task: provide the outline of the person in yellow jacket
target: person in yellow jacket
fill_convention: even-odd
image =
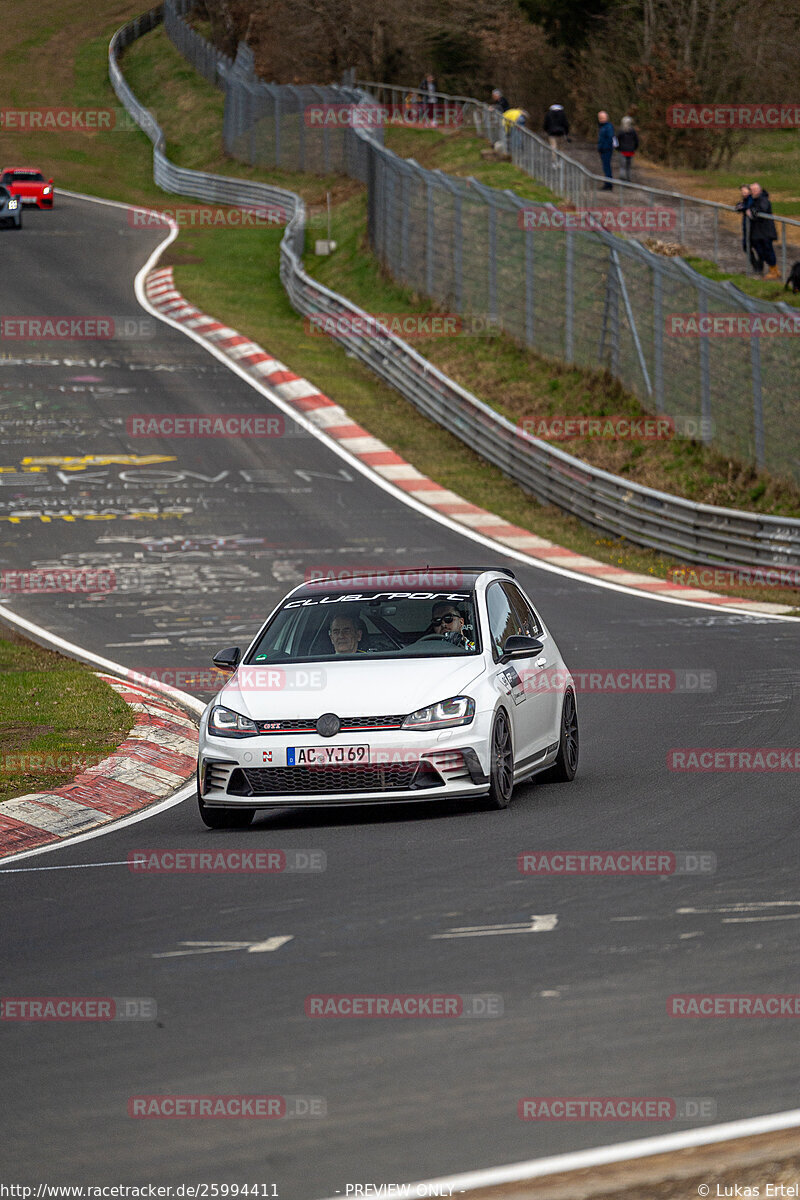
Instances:
[[[509,108],[503,114],[504,133],[508,134],[512,126],[517,125],[523,126],[527,123],[528,113],[524,110],[520,108]]]

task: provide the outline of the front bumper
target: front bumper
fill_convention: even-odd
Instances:
[[[21,195],[17,194],[17,198],[21,207],[36,207],[40,209],[49,209],[53,207],[54,196],[52,194],[48,196]]]
[[[369,763],[316,766],[297,766],[286,763],[289,747],[344,748],[365,744],[367,738],[348,735],[326,740],[315,734],[292,738],[285,735],[235,739],[201,736],[198,766],[201,799],[208,806],[258,808],[279,806],[336,805],[410,802],[483,794],[488,786],[489,743],[482,730],[483,722],[477,718],[469,725],[438,732],[414,733],[399,730],[396,737],[369,737]],[[264,761],[265,755],[272,756],[272,762]]]

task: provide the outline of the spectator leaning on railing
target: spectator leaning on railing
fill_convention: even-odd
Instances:
[[[749,243],[750,241],[751,223],[748,217],[748,211],[752,202],[749,185],[740,185],[740,199],[735,206],[735,211],[741,213],[741,217],[742,249],[743,253],[751,255],[751,260],[755,268],[755,254],[751,251]]]
[[[497,88],[492,90],[491,97],[491,107],[502,113],[503,113],[511,107],[508,101],[499,89]]]

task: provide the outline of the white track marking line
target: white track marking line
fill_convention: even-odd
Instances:
[[[789,914],[776,914],[768,916],[752,917],[744,917],[722,918],[721,923],[725,924],[730,923],[746,923],[800,919],[800,913],[793,913]]]
[[[98,867],[105,867],[122,865],[131,866],[130,861],[126,859],[108,862],[87,863],[75,864],[64,864],[52,866],[42,866],[23,868],[3,868],[1,860],[0,863],[0,874],[25,873],[44,871],[53,871],[77,869],[88,869]]]
[[[674,910],[679,914],[706,914],[755,911],[768,908],[800,906],[800,900],[782,900],[780,901],[738,902],[709,907],[684,907]]]
[[[446,932],[431,935],[431,940],[437,940],[509,934],[534,933],[552,931],[557,926],[558,920],[557,914],[531,915],[529,921],[503,925],[501,924],[469,927],[455,927]]]
[[[627,1161],[699,1146],[704,1146],[800,1126],[800,1108],[709,1127],[641,1139],[539,1159],[530,1160],[420,1181],[395,1187],[391,1186],[382,1194],[385,1200],[400,1200],[409,1196],[451,1195],[455,1192],[498,1186],[507,1183],[524,1181],[564,1172],[583,1170],[602,1165]],[[340,1195],[328,1200],[342,1200]]]
[[[293,935],[277,935],[260,942],[251,944],[246,953],[255,953],[270,952],[276,950],[289,941],[293,939]]]
[[[190,949],[153,954],[153,958],[158,959],[209,954],[222,952],[243,951],[250,953],[273,952],[292,939],[294,935],[277,935],[258,942],[244,941],[183,941],[179,944]]]

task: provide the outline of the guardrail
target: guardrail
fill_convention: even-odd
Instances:
[[[442,124],[447,124],[448,114],[458,114],[462,121],[471,121],[479,135],[491,143],[502,143],[510,152],[514,165],[578,208],[597,206],[597,191],[608,182],[605,176],[594,173],[563,151],[553,150],[543,138],[524,126],[513,126],[507,131],[499,110],[478,99],[435,92],[435,100],[443,114]],[[727,232],[737,237],[739,215],[734,206],[614,177],[614,192],[603,194],[603,206],[643,205],[651,208],[659,206],[673,208],[676,214],[676,234],[680,243],[710,253],[715,263],[719,262],[720,215],[726,213],[737,220]],[[394,111],[405,111],[409,95],[420,94],[418,90],[372,81],[358,81],[357,86]],[[772,213],[771,218],[781,229],[781,271],[785,278],[790,251],[800,256],[800,247],[791,248],[787,241],[787,230],[800,229],[800,220]]]
[[[296,310],[306,315],[322,312],[351,318],[350,328],[337,340],[427,416],[450,430],[541,501],[572,513],[592,527],[686,561],[709,562],[719,565],[800,568],[800,520],[701,505],[624,480],[598,469],[522,431],[434,367],[403,340],[375,328],[375,336],[351,336],[353,317],[363,328],[372,319],[358,307],[311,278],[301,264],[305,232],[305,207],[299,195],[271,185],[178,168],[165,157],[163,133],[152,114],[139,103],[126,83],[117,62],[117,53],[161,21],[160,7],[121,27],[109,45],[109,75],[118,98],[154,144],[154,179],[164,190],[229,204],[282,205],[291,215],[280,248],[280,277]],[[363,136],[350,129],[345,136]]]

